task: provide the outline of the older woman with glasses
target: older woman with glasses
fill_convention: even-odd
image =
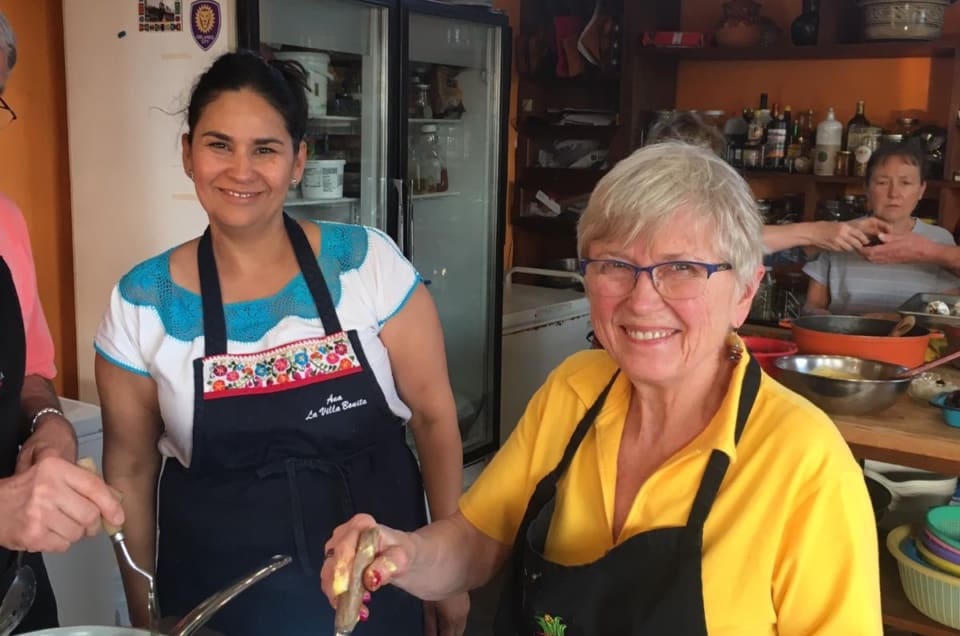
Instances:
[[[578,226],[578,245],[593,324],[606,349],[579,352],[560,365],[533,398],[515,431],[460,503],[459,514],[408,534],[379,526],[377,556],[365,572],[364,584],[373,594],[368,609],[377,612],[377,589],[389,583],[424,598],[440,598],[485,584],[510,557],[495,634],[611,635],[616,634],[727,635],[808,634],[878,635],[882,633],[876,532],[860,469],[833,424],[819,409],[764,375],[736,335],[762,276],[759,216],[746,183],[710,150],[674,142],[647,146],[618,164],[598,185]],[[333,604],[339,600],[360,532],[377,521],[359,515],[333,532],[321,583]]]

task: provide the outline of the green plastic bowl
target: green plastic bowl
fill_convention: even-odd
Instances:
[[[942,540],[949,545],[960,550],[960,506],[939,506],[931,509],[927,512],[926,519],[927,528],[938,538]]]

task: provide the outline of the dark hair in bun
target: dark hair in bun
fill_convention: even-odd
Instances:
[[[275,60],[268,62],[258,55],[248,51],[239,51],[223,54],[200,76],[193,89],[187,111],[188,138],[192,139],[194,129],[205,108],[224,92],[246,89],[254,91],[272,105],[283,118],[295,151],[304,137],[307,123],[306,72],[298,62]]]

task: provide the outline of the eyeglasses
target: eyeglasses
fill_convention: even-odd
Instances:
[[[703,294],[708,279],[716,272],[732,270],[733,266],[729,263],[712,264],[692,261],[669,261],[646,267],[641,267],[622,261],[611,259],[580,259],[579,264],[580,272],[584,277],[589,291],[605,297],[620,297],[629,294],[634,288],[641,273],[645,272],[650,275],[653,286],[664,299],[681,300],[696,298]]]
[[[3,128],[10,124],[17,119],[17,115],[4,99],[0,96],[0,128]]]

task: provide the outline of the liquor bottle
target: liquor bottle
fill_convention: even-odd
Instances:
[[[763,160],[765,136],[765,129],[760,120],[760,111],[759,109],[754,112],[754,114],[749,124],[746,141],[743,150],[743,167],[747,169],[758,169],[762,168],[764,164]]]
[[[726,142],[725,160],[733,166],[738,168],[743,167],[743,162],[742,153],[746,140],[750,122],[753,117],[753,111],[748,108],[744,108],[742,113],[742,117],[732,117],[728,119],[724,126],[724,134]]]
[[[760,98],[759,106],[756,112],[757,117],[761,126],[765,129],[771,118],[771,113],[768,107],[768,97],[767,93],[761,93]]]
[[[805,138],[802,131],[800,119],[792,123],[791,130],[788,136],[788,142],[785,160],[785,167],[788,172],[797,172],[797,166],[795,165],[797,158],[805,155],[807,149],[805,147]]]
[[[856,108],[856,113],[849,121],[847,127],[847,139],[845,149],[852,152],[856,150],[860,145],[862,135],[865,133],[870,124],[864,113],[866,103],[862,100],[858,100]]]
[[[787,138],[786,142],[788,146],[791,141],[793,128],[793,120],[792,109],[790,105],[786,105],[783,110],[783,114],[786,125],[787,133]]]
[[[779,110],[778,104],[774,103],[771,116],[771,120],[768,125],[766,131],[765,153],[764,160],[764,167],[769,170],[782,170],[784,166],[787,142],[787,128],[786,121],[783,114]]]

